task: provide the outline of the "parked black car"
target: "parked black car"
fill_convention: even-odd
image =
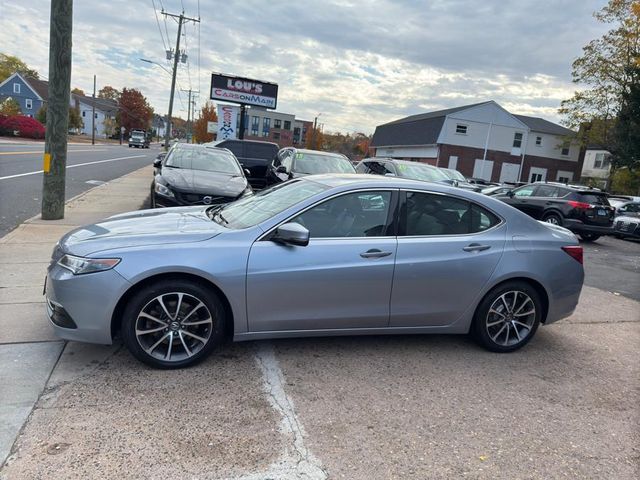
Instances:
[[[233,201],[242,196],[252,194],[252,190],[243,170],[235,156],[229,150],[209,146],[179,143],[173,146],[164,158],[159,158],[154,161],[155,173],[151,188],[151,201],[152,207],[165,207],[218,204]]]
[[[273,161],[267,169],[266,182],[270,185],[286,181],[290,179],[313,174],[336,173],[355,173],[355,169],[347,157],[341,154],[312,150],[289,147],[280,150]]]
[[[537,182],[511,190],[507,194],[494,197],[511,205],[536,219],[562,226],[576,233],[585,241],[594,241],[603,235],[612,234],[615,209],[609,205],[606,194],[596,189],[591,189],[587,187],[548,182]]]
[[[219,148],[225,148],[229,150],[236,156],[242,167],[249,171],[248,178],[249,182],[254,189],[262,189],[267,185],[265,180],[268,166],[275,158],[280,148],[276,143],[260,141],[230,139],[211,144]]]
[[[640,238],[640,218],[633,216],[620,216],[615,219],[614,226],[614,235],[619,238],[631,237],[634,238]]]

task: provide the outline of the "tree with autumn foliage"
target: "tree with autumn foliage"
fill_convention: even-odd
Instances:
[[[0,82],[4,81],[8,77],[17,72],[24,76],[38,79],[39,77],[38,72],[30,68],[18,57],[2,53],[0,53]]]
[[[628,103],[640,85],[640,0],[610,0],[606,6],[594,15],[599,22],[612,25],[612,29],[601,37],[591,41],[583,49],[583,54],[573,62],[572,78],[575,83],[583,87],[570,98],[562,102],[560,112],[566,125],[579,131],[579,138],[583,146],[597,144],[606,149],[612,154],[612,172],[623,166],[631,166],[632,162],[627,155],[622,155],[619,132],[627,132],[628,128],[618,122],[633,122],[638,123],[638,119],[622,113],[630,111]]]
[[[119,102],[120,96],[120,91],[119,91],[113,87],[106,85],[98,91],[97,97],[102,99],[106,99],[116,101],[114,102]]]
[[[145,96],[138,90],[134,88],[123,88],[119,100],[119,110],[118,115],[119,125],[125,128],[127,133],[133,129],[141,129],[145,130],[149,129],[153,114],[153,109],[148,102]]]
[[[193,135],[195,143],[199,143],[212,142],[214,134],[207,132],[207,122],[217,122],[216,106],[208,100],[202,107],[200,111],[199,118],[193,122]]]

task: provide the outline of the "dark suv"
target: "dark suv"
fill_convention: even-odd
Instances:
[[[249,171],[248,179],[250,184],[253,189],[261,189],[265,187],[266,183],[265,179],[268,167],[276,156],[280,148],[276,143],[260,141],[229,139],[214,143],[215,147],[228,149],[236,156],[242,167]]]
[[[585,241],[594,241],[603,235],[612,234],[613,219],[615,215],[615,208],[609,205],[606,193],[586,187],[547,182],[537,182],[511,190],[503,195],[499,195],[494,197],[522,211],[535,219],[562,226],[577,234]]]

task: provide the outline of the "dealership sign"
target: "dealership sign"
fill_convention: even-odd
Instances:
[[[278,85],[276,84],[240,77],[214,73],[212,75],[210,99],[218,100],[246,105],[258,106],[268,108],[275,109],[277,104]]]
[[[217,105],[218,126],[217,131],[217,140],[233,139],[237,138],[237,131],[239,108],[240,107],[227,105]]]

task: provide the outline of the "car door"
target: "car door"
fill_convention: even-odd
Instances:
[[[440,194],[409,191],[401,195],[400,227],[391,302],[390,327],[442,326],[454,323],[475,301],[496,267],[503,253],[506,235],[506,225],[498,216],[479,205],[457,197]]]
[[[269,234],[254,243],[249,254],[247,272],[247,312],[250,331],[272,331],[386,327],[389,321],[389,306],[397,242],[392,219],[396,213],[397,190],[369,190],[342,194],[313,206],[288,221],[300,223],[310,231],[310,240],[308,246],[288,246],[269,241]]]
[[[532,217],[539,220],[543,219],[546,211],[555,209],[559,211],[565,202],[561,200],[558,200],[559,193],[559,189],[552,185],[539,185],[536,189],[533,196],[528,199],[528,206],[529,210],[528,214]]]
[[[512,191],[513,195],[500,196],[500,200],[532,216],[534,209],[532,200],[535,196],[536,185],[525,185]]]

